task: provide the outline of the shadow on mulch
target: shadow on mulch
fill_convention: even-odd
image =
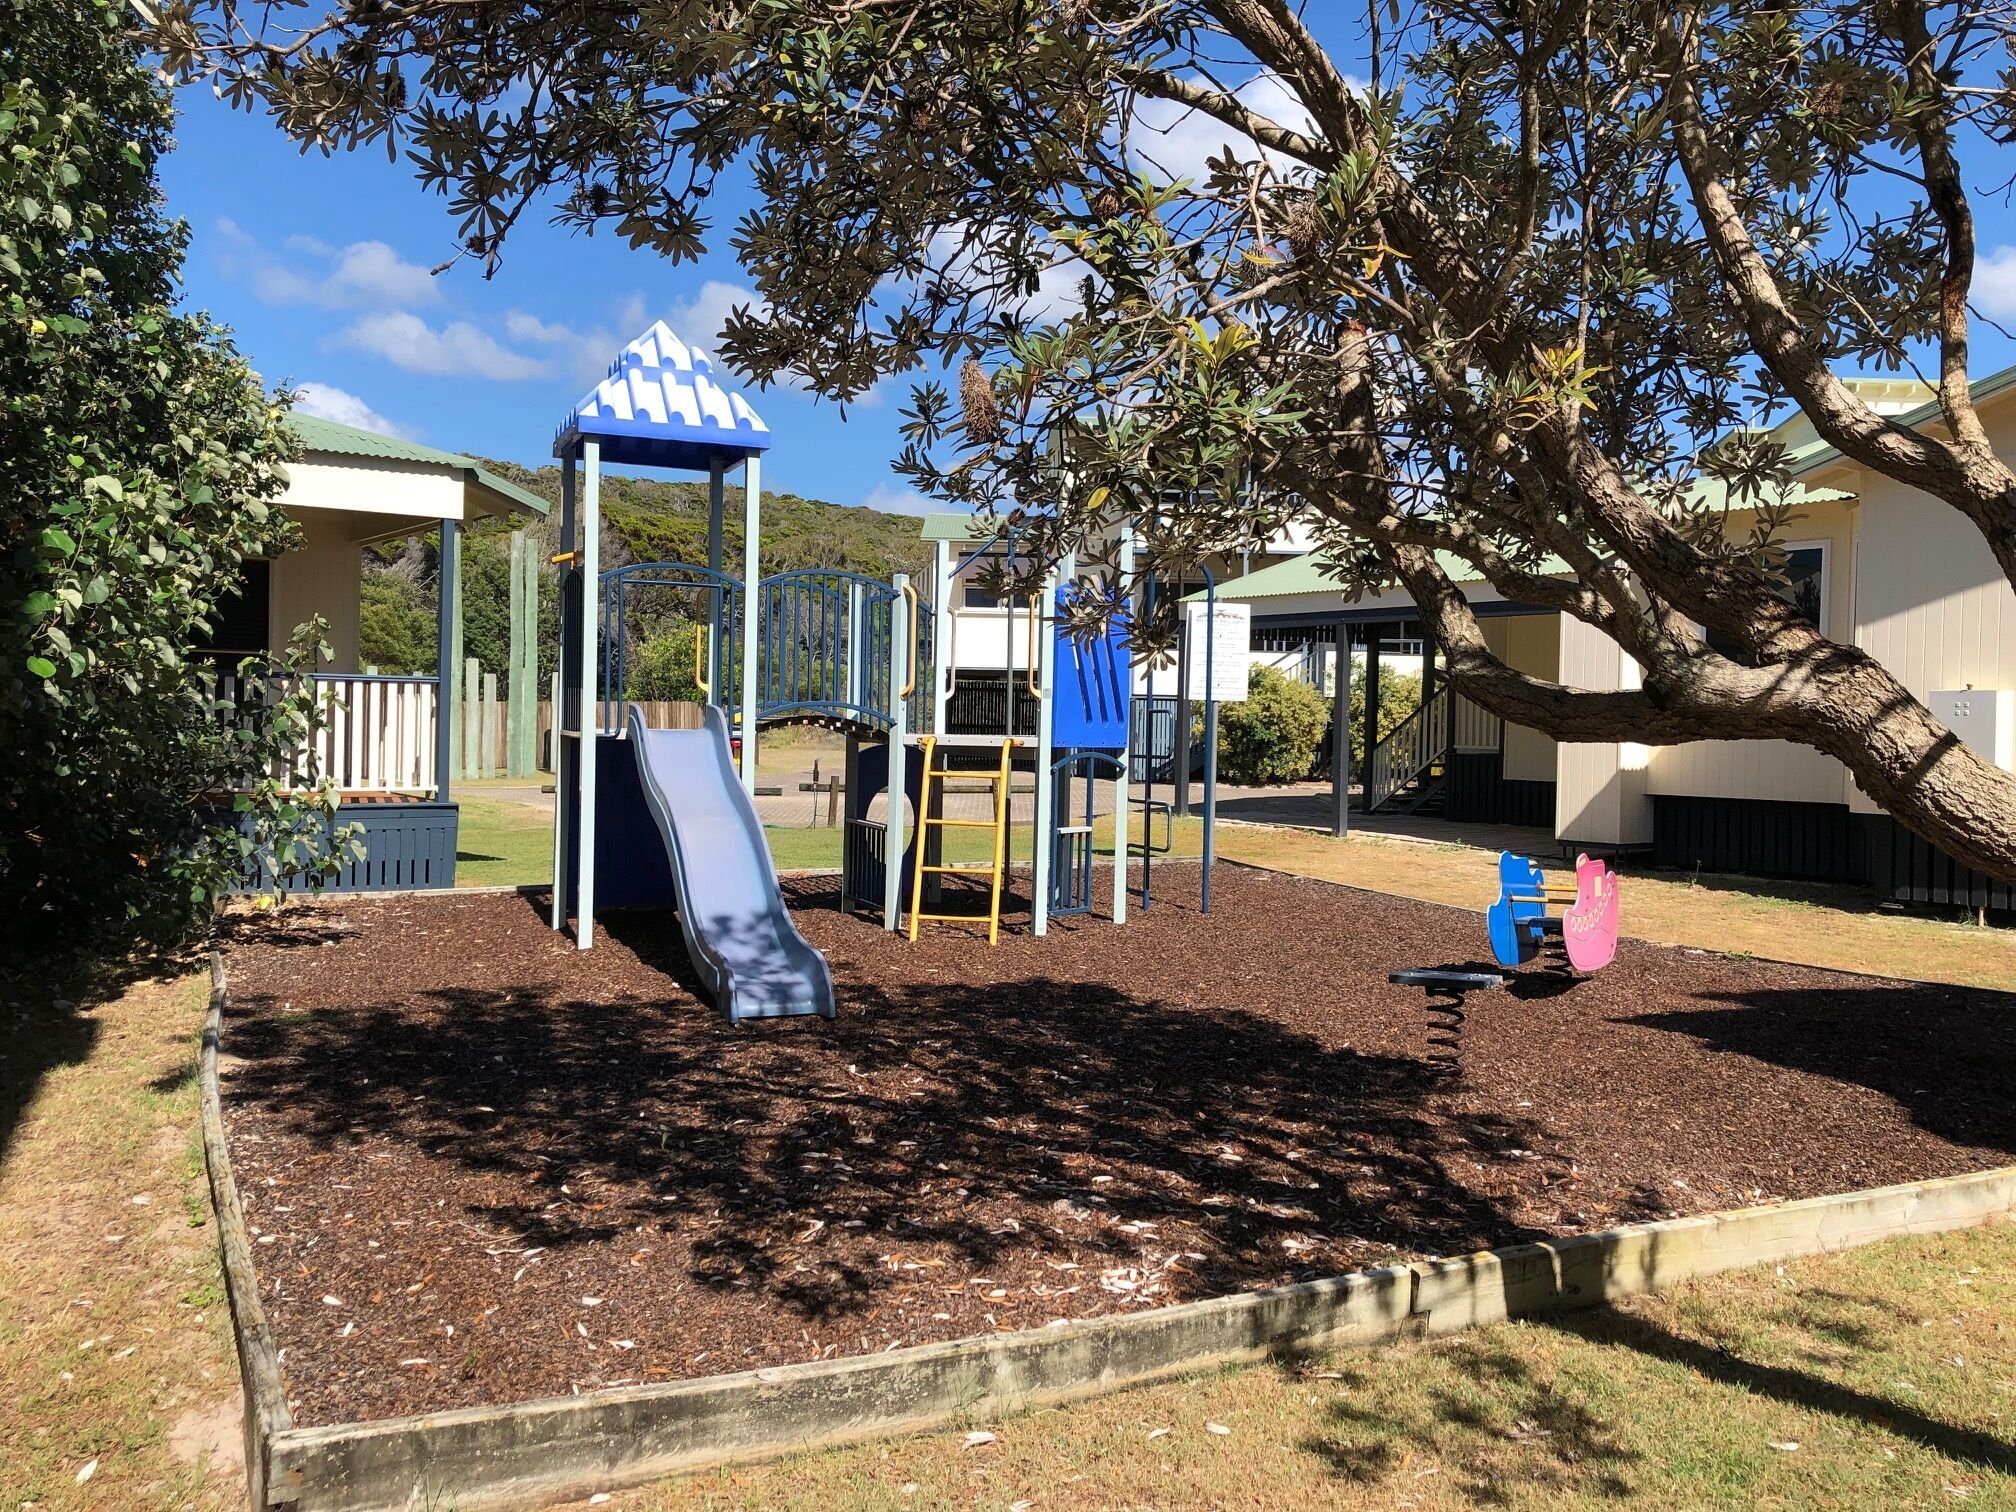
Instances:
[[[1865,987],[1843,986],[1823,990],[1767,989],[1703,994],[1704,1000],[1729,1007],[1651,1013],[1625,1021],[1691,1038],[1712,1051],[1746,1057],[1872,1089],[1895,1101],[1919,1127],[1954,1143],[2016,1152],[2016,1011],[2016,1001],[2006,996],[1931,984],[1904,990],[1886,982]]]
[[[1043,977],[1021,982],[849,990],[845,1017],[834,1026],[802,1021],[733,1030],[691,1005],[557,1000],[544,991],[429,990],[423,1027],[412,998],[300,1022],[249,1011],[231,1026],[234,1104],[262,1104],[315,1146],[340,1148],[388,1135],[425,1154],[527,1182],[526,1199],[485,1208],[483,1216],[540,1247],[588,1245],[681,1214],[705,1216],[718,1228],[768,1229],[780,1212],[807,1213],[806,1152],[846,1151],[848,1220],[874,1245],[948,1245],[979,1271],[1028,1246],[1031,1212],[1094,1198],[1117,1225],[1193,1220],[1200,1171],[1228,1220],[1220,1249],[1199,1255],[1182,1288],[1199,1297],[1239,1288],[1282,1270],[1282,1239],[1314,1229],[1428,1251],[1464,1248],[1479,1236],[1530,1237],[1495,1204],[1444,1176],[1442,1162],[1461,1152],[1484,1158],[1533,1143],[1535,1128],[1525,1119],[1473,1117],[1462,1134],[1422,1115],[1443,1089],[1433,1063],[1331,1048],[1256,1014],[1227,1010],[1206,1017],[1100,985]],[[692,1270],[698,1279],[754,1281],[807,1320],[858,1308],[895,1276],[854,1266],[809,1286],[778,1267],[772,1248],[722,1235],[695,1247]],[[670,915],[631,914],[606,921],[609,932],[686,993],[704,998]],[[1341,1129],[1353,1179],[1308,1192],[1283,1171],[1305,1157],[1292,1129]],[[1137,1239],[1112,1227],[1070,1238],[1074,1247],[1131,1256]],[[968,1188],[936,1205],[919,1187],[949,1168]],[[591,1177],[600,1211],[555,1198],[559,1185]],[[911,1061],[930,1068],[929,1086],[908,1086],[898,1074]],[[1075,1168],[1086,1160],[1125,1174],[1091,1182]],[[898,1148],[910,1138],[932,1150],[927,1162]]]

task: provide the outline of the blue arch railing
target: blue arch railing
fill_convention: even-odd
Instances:
[[[675,615],[700,627],[694,658],[705,698],[733,715],[741,709],[743,614],[756,613],[757,645],[753,671],[757,721],[761,723],[822,719],[883,730],[892,724],[892,698],[907,685],[906,722],[914,729],[928,708],[935,643],[935,618],[928,606],[916,606],[913,676],[906,657],[900,680],[892,688],[892,609],[900,591],[891,583],[846,570],[811,568],[785,571],[760,579],[751,594],[740,579],[693,563],[657,562],[633,564],[602,574],[602,729],[614,732],[621,703],[636,696],[643,643],[656,628],[672,624]]]

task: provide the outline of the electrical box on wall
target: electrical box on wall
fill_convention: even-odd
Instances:
[[[2016,770],[2016,692],[2008,689],[1975,689],[1935,691],[1929,701],[1931,712],[1977,753],[2005,770]]]

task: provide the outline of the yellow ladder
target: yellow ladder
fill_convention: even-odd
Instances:
[[[917,865],[913,877],[908,938],[915,942],[922,921],[978,923],[978,915],[923,913],[922,896],[926,873],[940,875],[987,876],[990,880],[988,944],[997,944],[1005,863],[1012,753],[1017,741],[1003,739],[998,770],[992,774],[946,771],[935,766],[936,737],[927,736],[922,739],[923,776]],[[985,776],[995,789],[995,808],[993,820],[943,818],[933,813],[931,782],[943,783],[946,778]],[[994,834],[992,860],[990,865],[926,864],[929,828],[992,828]]]

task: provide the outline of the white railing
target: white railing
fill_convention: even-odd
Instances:
[[[1453,749],[1459,752],[1497,752],[1500,748],[1502,737],[1502,721],[1497,716],[1460,694],[1455,694],[1454,701]]]
[[[1436,761],[1442,760],[1449,748],[1450,693],[1446,686],[1394,728],[1370,753],[1364,791],[1364,812],[1376,812]]]
[[[289,776],[300,783],[334,780],[343,794],[432,794],[437,788],[436,759],[437,685],[433,677],[330,673],[313,678],[318,690],[332,695],[327,722],[297,756]],[[241,706],[257,693],[234,673],[221,673],[215,678],[218,697]]]

